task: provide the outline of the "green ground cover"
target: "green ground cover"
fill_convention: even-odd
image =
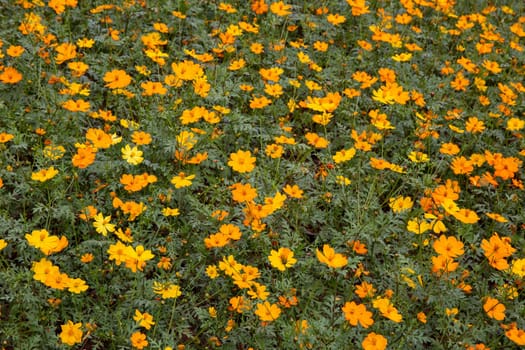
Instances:
[[[525,6],[521,1],[385,0],[268,1],[122,0],[112,2],[65,0],[0,0],[0,348],[5,349],[366,349],[516,349],[525,344],[525,225],[523,160],[525,156]]]

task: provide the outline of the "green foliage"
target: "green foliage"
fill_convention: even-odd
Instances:
[[[0,1],[0,293],[0,345],[2,349],[355,349],[382,349],[367,344],[365,339],[386,340],[389,349],[513,349],[525,344],[523,166],[525,153],[524,4],[513,1],[261,1],[82,1]]]

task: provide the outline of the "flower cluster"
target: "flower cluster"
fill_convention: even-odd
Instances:
[[[0,307],[3,348],[52,348],[60,344],[76,348],[191,349],[195,348],[290,349],[344,348],[426,348],[501,349],[525,345],[525,298],[524,211],[525,114],[524,109],[525,20],[522,3],[509,0],[468,4],[453,0],[427,1],[423,0],[294,2],[273,0],[152,2],[144,0],[92,1],[63,0],[3,2],[0,45],[0,284],[8,303]]]

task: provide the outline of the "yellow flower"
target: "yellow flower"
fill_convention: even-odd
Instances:
[[[354,157],[356,153],[356,149],[352,147],[353,148],[347,149],[343,149],[337,152],[336,153],[332,158],[336,164],[342,163],[350,160]]]
[[[125,147],[121,148],[122,156],[122,158],[128,162],[129,164],[136,165],[140,164],[145,159],[141,156],[143,156],[143,152],[139,150],[136,146],[132,147],[128,144]]]
[[[195,175],[187,175],[183,172],[181,172],[176,176],[175,176],[171,179],[171,183],[175,185],[175,188],[181,188],[191,186],[192,182],[192,181],[195,177]]]
[[[396,213],[402,212],[406,210],[411,209],[413,205],[413,200],[409,197],[397,196],[399,197],[391,198],[389,200],[389,205],[393,212]]]
[[[45,169],[41,169],[41,170],[37,172],[33,172],[31,176],[31,179],[37,181],[44,182],[52,178],[57,175],[59,171],[57,170],[52,166],[49,168]]]
[[[62,343],[72,346],[82,341],[82,337],[83,333],[81,329],[82,323],[74,323],[70,320],[65,324],[60,326],[62,331],[59,336]]]
[[[398,311],[392,304],[390,300],[387,298],[377,298],[377,299],[373,301],[373,307],[379,310],[382,316],[383,316],[397,323],[401,322],[402,320],[402,316]]]
[[[49,232],[45,229],[40,230],[33,230],[30,234],[26,234],[25,237],[28,242],[30,246],[41,250],[44,254],[48,255],[52,253],[58,246],[60,241],[58,237],[54,235],[49,235]]]
[[[246,151],[240,150],[235,153],[230,154],[229,160],[227,164],[235,171],[240,173],[244,173],[251,172],[255,167],[256,158],[252,156],[251,151]]]
[[[291,14],[291,5],[286,4],[282,1],[277,1],[279,2],[275,2],[270,5],[270,11],[278,16],[286,16],[290,14]]]
[[[151,326],[155,324],[153,320],[153,316],[151,314],[144,312],[146,313],[142,313],[137,309],[136,308],[135,313],[135,314],[133,318],[139,325],[139,326],[143,327],[148,330],[152,327]]]
[[[171,283],[165,283],[153,282],[153,290],[155,294],[159,294],[164,299],[174,298],[178,298],[182,294],[179,286]]]
[[[298,261],[293,257],[295,253],[288,248],[279,248],[279,251],[271,250],[270,255],[268,256],[271,266],[281,271],[285,271],[287,267],[288,268],[294,265]]]
[[[412,54],[410,53],[402,53],[392,56],[392,58],[393,60],[399,62],[405,62],[410,60],[412,56]]]
[[[3,239],[0,239],[0,251],[1,251],[7,246],[7,242]]]
[[[340,268],[346,266],[348,261],[345,255],[339,253],[335,253],[335,250],[326,243],[323,247],[323,252],[319,251],[319,249],[316,249],[317,258],[320,262],[329,266],[333,268]]]
[[[98,213],[93,217],[94,221],[93,223],[93,227],[95,227],[96,231],[97,232],[105,236],[107,236],[108,231],[109,232],[114,232],[115,230],[115,225],[110,223],[111,219],[111,215],[104,217],[102,213]]]
[[[522,278],[525,277],[525,258],[521,258],[523,259],[517,259],[512,262],[512,267],[511,269],[512,273]]]
[[[68,281],[68,286],[67,284],[68,291],[73,293],[78,294],[85,291],[89,288],[85,281],[79,278],[70,278]]]
[[[427,154],[418,151],[414,151],[410,153],[408,157],[412,162],[417,163],[421,163],[428,162],[429,160],[429,158]]]
[[[165,216],[176,216],[180,215],[180,212],[178,208],[171,208],[167,207],[162,209],[162,214]]]
[[[262,321],[268,322],[276,320],[280,315],[281,311],[281,309],[275,304],[271,304],[267,301],[264,302],[259,304],[258,303],[256,308],[255,313],[260,319]]]

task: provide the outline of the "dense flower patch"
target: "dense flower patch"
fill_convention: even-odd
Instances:
[[[355,349],[507,349],[525,346],[525,225],[524,196],[525,118],[525,4],[518,1],[474,2],[448,0],[344,1],[148,1],[4,0],[0,28],[0,334],[1,349]]]

